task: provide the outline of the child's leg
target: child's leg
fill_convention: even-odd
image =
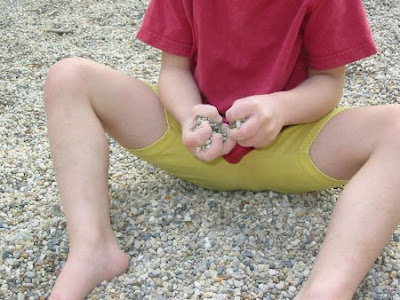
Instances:
[[[107,182],[108,164],[108,145],[105,132],[109,133],[124,146],[132,148],[144,147],[157,140],[165,131],[167,127],[162,107],[156,96],[149,87],[137,80],[95,63],[81,59],[69,59],[58,63],[50,69],[46,82],[45,95],[49,137],[56,175],[67,223],[67,227],[70,240],[70,250],[68,259],[53,289],[51,299],[83,299],[88,292],[102,281],[110,279],[125,272],[128,266],[128,256],[122,252],[117,244],[110,224]]]
[[[330,300],[351,299],[360,283],[378,256],[396,228],[400,221],[400,106],[395,105],[351,109],[336,116],[322,131],[311,148],[311,156],[314,162],[327,174],[341,179],[352,178],[341,195],[332,214],[330,225],[313,270],[307,282],[296,299],[321,299]]]

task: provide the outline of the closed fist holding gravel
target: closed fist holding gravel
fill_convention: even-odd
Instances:
[[[250,147],[261,148],[266,146],[272,142],[275,139],[282,129],[284,125],[283,116],[279,106],[279,98],[278,94],[270,94],[266,95],[260,95],[252,96],[236,100],[233,104],[231,108],[227,110],[226,115],[227,119],[231,124],[235,124],[239,120],[245,120],[238,129],[238,126],[229,130],[229,136],[239,144],[244,147]]]
[[[182,139],[184,144],[194,156],[205,161],[211,161],[230,152],[236,144],[228,135],[228,124],[222,124],[222,118],[216,108],[211,105],[200,104],[194,106],[191,112],[182,124]]]

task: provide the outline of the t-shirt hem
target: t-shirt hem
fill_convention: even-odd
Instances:
[[[311,68],[318,69],[328,69],[337,67],[341,66],[366,58],[375,54],[379,51],[378,50],[374,43],[370,41],[365,41],[367,42],[362,43],[355,47],[349,48],[343,51],[336,53],[333,55],[322,57],[316,57],[308,59],[308,63]]]
[[[147,28],[142,27],[137,34],[137,38],[143,42],[151,46],[166,52],[177,55],[184,56],[190,56],[192,46],[183,44],[179,42],[169,39],[152,31]]]
[[[239,145],[236,145],[232,150],[231,152],[225,155],[223,155],[223,157],[228,163],[232,164],[236,164],[240,162],[242,158],[254,149],[253,147],[243,147]]]

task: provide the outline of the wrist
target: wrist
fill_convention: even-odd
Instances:
[[[279,117],[282,127],[286,126],[291,124],[290,114],[289,113],[293,108],[293,101],[290,100],[291,97],[290,92],[286,91],[280,91],[282,92],[277,92],[272,94],[266,95],[269,96],[270,101],[273,101],[274,111],[275,109],[275,115]]]

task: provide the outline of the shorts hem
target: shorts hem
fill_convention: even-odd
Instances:
[[[306,171],[313,175],[314,173],[313,177],[322,185],[326,185],[328,188],[339,187],[344,185],[349,181],[335,178],[328,175],[322,171],[320,169],[314,162],[311,158],[310,154],[310,150],[312,145],[319,134],[328,123],[330,121],[339,114],[350,108],[348,107],[338,107],[327,117],[325,121],[309,138],[307,149],[307,164],[303,167],[309,170]],[[316,176],[315,171],[318,175]]]
[[[135,149],[133,148],[129,148],[123,147],[128,151],[136,155],[142,152],[147,152],[146,155],[152,155],[154,151],[152,150],[157,148],[159,147],[154,147],[159,144],[163,145],[164,141],[169,134],[169,132],[171,129],[170,118],[169,120],[168,114],[164,108],[164,114],[167,125],[167,126],[166,130],[162,136],[155,141],[149,145],[144,147]]]

